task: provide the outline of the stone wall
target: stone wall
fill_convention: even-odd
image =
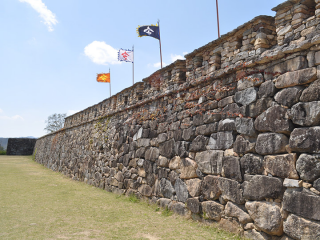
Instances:
[[[318,1],[289,0],[276,7],[276,18],[260,16],[187,55],[185,61],[180,60],[156,72],[146,79],[100,103],[67,118],[64,129],[38,139],[36,146],[36,161],[55,171],[59,171],[72,178],[120,194],[135,194],[139,197],[149,199],[182,215],[191,215],[194,219],[219,222],[220,226],[251,239],[320,239],[320,66],[320,33],[318,29]]]
[[[25,138],[10,138],[8,139],[7,150],[7,155],[32,155],[34,150],[34,149],[37,139]]]

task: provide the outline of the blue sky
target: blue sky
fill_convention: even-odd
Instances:
[[[130,49],[134,44],[135,48],[135,82],[140,81],[159,69],[159,42],[155,39],[148,37],[137,38],[136,28],[140,25],[155,24],[160,19],[163,62],[168,64],[217,38],[216,7],[215,0],[164,0],[160,1],[130,0],[116,1],[101,0],[0,0],[0,80],[1,84],[0,101],[0,137],[17,137],[30,136],[39,137],[45,134],[45,121],[52,113],[64,113],[71,114],[93,105],[109,97],[109,87],[107,83],[96,83],[96,73],[107,72],[111,68],[112,95],[132,85],[132,63],[119,63],[116,58],[116,52],[121,48]],[[270,10],[284,0],[219,0],[220,34],[224,34],[259,15],[276,15]]]

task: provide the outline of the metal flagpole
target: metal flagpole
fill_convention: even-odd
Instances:
[[[109,80],[110,80],[109,84],[110,94],[110,98],[111,96],[111,78],[110,67],[109,70]]]
[[[134,53],[135,55],[134,50],[134,44],[132,48],[133,56],[132,66],[133,78],[133,86],[134,84]]]
[[[160,20],[158,20],[159,32],[159,38],[160,52],[161,66],[161,70],[162,68],[162,57],[161,44],[160,30]]]
[[[220,35],[219,22],[219,17],[218,4],[218,0],[216,0],[216,4],[217,14],[217,18],[218,32],[218,36],[220,39]]]

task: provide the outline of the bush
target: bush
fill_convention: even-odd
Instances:
[[[6,155],[6,150],[0,150],[0,155]]]

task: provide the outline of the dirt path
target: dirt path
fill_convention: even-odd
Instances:
[[[31,157],[19,156],[0,156],[0,239],[129,239],[148,239],[152,240],[171,239],[241,239],[208,226],[204,226],[177,216],[166,217],[155,211],[155,206],[150,206],[145,203],[134,203],[123,197],[119,197],[115,195],[80,182],[75,182],[32,161]]]

